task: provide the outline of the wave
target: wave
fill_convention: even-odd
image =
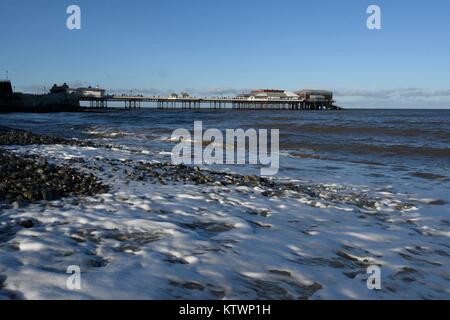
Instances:
[[[372,154],[389,155],[414,156],[447,158],[450,158],[450,148],[418,147],[400,145],[392,145],[388,146],[380,145],[358,144],[357,143],[344,145],[336,144],[318,144],[291,142],[287,142],[285,143],[280,143],[282,148],[294,150],[299,149],[307,150],[317,152],[348,153],[362,155]],[[317,157],[316,155],[310,156],[307,157]]]
[[[277,127],[282,129],[286,134],[295,133],[308,133],[331,134],[356,135],[390,136],[409,137],[431,137],[434,139],[443,139],[450,140],[450,130],[446,128],[439,130],[429,128],[425,129],[421,128],[398,128],[386,127],[352,126],[319,125],[305,125],[283,124],[270,124],[271,129]]]

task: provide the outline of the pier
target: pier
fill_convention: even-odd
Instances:
[[[108,95],[100,97],[79,97],[80,101],[89,102],[89,107],[96,108],[108,108],[108,103],[115,102],[122,102],[125,109],[140,109],[142,103],[155,103],[157,109],[197,110],[202,110],[206,109],[211,110],[261,110],[265,109],[278,110],[341,110],[343,109],[333,104],[333,101],[311,101],[303,99],[278,99],[274,100],[254,99],[254,100],[238,98],[203,98],[187,97],[189,98],[157,97],[129,96],[121,95]]]
[[[108,109],[113,104],[122,103],[123,107],[130,110],[140,109],[143,103],[153,103],[155,109],[192,110],[312,110],[344,110],[334,104],[332,91],[308,89],[292,92],[276,89],[261,89],[241,94],[235,97],[193,97],[186,93],[178,95],[174,93],[167,97],[135,95],[118,94],[106,94],[106,90],[96,87],[71,88],[65,83],[59,86],[53,85],[49,93],[40,95],[17,93],[13,91],[11,83],[9,80],[0,82],[0,112],[12,112],[16,111],[31,112],[85,111],[89,109],[96,110]]]

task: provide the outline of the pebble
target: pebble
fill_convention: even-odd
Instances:
[[[0,149],[0,162],[2,166],[0,173],[0,202],[4,202],[12,204],[14,208],[21,208],[30,203],[34,203],[40,201],[50,201],[62,198],[68,196],[80,196],[85,195],[92,196],[99,193],[105,193],[109,191],[109,187],[105,185],[94,176],[90,175],[86,175],[66,165],[58,166],[48,164],[46,160],[38,157],[20,156]]]

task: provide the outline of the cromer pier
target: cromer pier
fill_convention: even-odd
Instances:
[[[255,90],[247,94],[242,94],[236,97],[225,97],[203,98],[191,97],[186,94],[177,95],[173,94],[168,97],[151,97],[127,95],[114,95],[80,96],[80,101],[88,102],[90,108],[107,108],[109,102],[122,102],[127,109],[136,109],[141,107],[141,103],[149,102],[156,104],[157,109],[229,109],[244,110],[267,109],[290,110],[343,110],[334,104],[333,95],[332,91],[320,90],[303,90],[295,92],[290,92],[282,90],[270,89]]]
[[[167,97],[155,96],[106,94],[106,90],[97,87],[77,88],[71,88],[65,83],[61,86],[53,85],[48,94],[25,94],[13,91],[10,80],[0,81],[0,112],[46,112],[103,110],[122,105],[126,110],[140,109],[144,103],[151,103],[154,109],[197,110],[325,110],[343,110],[334,104],[332,91],[310,89],[293,92],[275,89],[259,89],[233,97],[193,97],[186,93],[176,94],[174,93]]]
[[[141,104],[145,102],[155,102],[158,109],[178,109],[182,110],[187,109],[225,109],[248,110],[267,109],[290,110],[341,110],[343,109],[331,103],[303,100],[286,99],[274,100],[245,100],[237,98],[172,98],[129,96],[106,96],[102,97],[79,97],[80,101],[88,102],[90,108],[108,108],[108,104],[112,102],[122,102],[125,109],[137,109],[141,108]]]

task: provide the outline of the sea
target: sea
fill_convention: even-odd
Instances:
[[[450,110],[374,110],[352,109],[340,111],[238,110],[162,110],[143,108],[135,110],[110,110],[103,112],[33,114],[20,113],[0,114],[0,125],[73,139],[84,139],[115,146],[111,149],[65,146],[8,146],[13,152],[43,156],[56,163],[82,158],[94,167],[104,166],[97,174],[113,186],[109,194],[90,198],[80,202],[55,202],[54,207],[38,204],[27,209],[4,210],[0,217],[32,217],[42,222],[41,230],[16,235],[17,253],[0,244],[0,274],[5,274],[14,288],[26,298],[244,299],[450,299]],[[266,197],[257,190],[189,185],[165,186],[126,181],[121,170],[115,171],[103,159],[170,162],[174,142],[171,136],[174,130],[184,128],[192,132],[195,121],[202,121],[203,129],[279,129],[280,170],[272,179],[295,183],[317,191],[315,195]],[[86,272],[84,291],[65,290],[65,265],[77,264]],[[258,174],[258,165],[202,165],[201,168],[243,174]],[[138,240],[145,233],[157,234],[154,241]],[[125,243],[118,243],[125,237],[111,237],[111,231],[127,236]],[[370,281],[381,282],[378,290],[369,285]],[[86,262],[93,257],[103,263],[94,264]],[[82,234],[80,242],[74,241],[74,234]],[[379,268],[380,273],[374,275],[371,267]]]

